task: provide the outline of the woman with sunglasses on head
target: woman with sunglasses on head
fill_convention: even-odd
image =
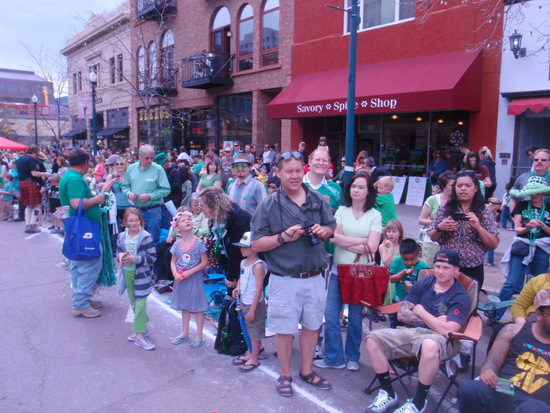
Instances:
[[[487,250],[496,249],[499,243],[499,234],[493,214],[486,206],[480,190],[480,183],[473,171],[462,171],[457,174],[450,200],[439,208],[429,227],[428,233],[432,240],[440,244],[441,249],[452,249],[459,253],[461,272],[477,281],[480,290],[484,280],[484,270],[483,263]]]
[[[479,181],[483,183],[481,190],[483,196],[485,197],[485,189],[491,187],[492,183],[489,171],[487,167],[481,164],[480,158],[477,152],[472,151],[467,153],[466,158],[466,163],[462,170],[467,171],[473,171]]]

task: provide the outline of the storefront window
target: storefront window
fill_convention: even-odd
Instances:
[[[172,145],[172,119],[170,107],[165,105],[161,105],[148,108],[138,108],[138,133],[140,143],[151,143],[158,151],[171,149]]]
[[[532,161],[526,154],[527,148],[534,146],[538,148],[548,148],[548,135],[547,131],[550,130],[550,111],[547,107],[537,114],[528,109],[519,116],[519,132],[516,139],[515,158],[512,165],[516,165],[513,175],[517,176],[522,173],[530,170]]]
[[[252,93],[241,94],[228,96],[223,96],[219,98],[220,128],[219,142],[239,140],[244,144],[252,142]]]

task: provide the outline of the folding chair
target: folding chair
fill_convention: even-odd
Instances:
[[[454,333],[448,333],[449,340],[467,340],[473,342],[472,369],[471,378],[474,379],[477,345],[477,343],[481,337],[482,329],[482,321],[476,310],[478,299],[478,292],[477,281],[459,272],[455,278],[463,285],[467,292],[471,302],[468,314],[467,320],[460,332]],[[389,361],[390,367],[395,373],[396,378],[392,378],[392,382],[399,381],[409,398],[413,397],[403,379],[405,377],[414,375],[418,370],[418,360],[414,357],[409,358],[402,358]],[[439,369],[447,377],[449,381],[438,402],[433,412],[437,412],[442,403],[453,385],[458,388],[457,379],[459,372],[447,367],[451,359],[440,362]],[[373,306],[365,302],[361,302],[365,307],[371,310],[372,314],[390,314],[398,312],[401,302],[385,306]],[[377,379],[376,375],[364,391],[366,394],[370,394],[374,391],[378,390],[379,386],[373,387]],[[430,275],[434,275],[434,269],[425,269],[419,271],[418,280]],[[372,328],[372,320],[369,327]]]

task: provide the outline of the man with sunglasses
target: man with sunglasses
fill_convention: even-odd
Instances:
[[[227,192],[228,196],[238,203],[241,208],[245,209],[251,214],[253,214],[259,204],[267,195],[267,191],[266,186],[259,181],[253,178],[250,174],[252,163],[244,153],[240,153],[234,158],[232,167],[236,172],[236,179],[229,186]]]
[[[328,203],[318,192],[311,190],[302,182],[304,165],[300,151],[289,151],[278,155],[277,162],[281,186],[271,195],[261,202],[251,220],[252,248],[258,252],[264,252],[271,274],[269,281],[270,295],[268,314],[269,329],[275,332],[275,345],[281,369],[281,374],[277,382],[277,391],[279,395],[288,397],[293,395],[292,382],[293,378],[290,366],[294,334],[298,332],[298,324],[302,325],[300,336],[301,361],[300,378],[307,383],[321,390],[328,390],[332,387],[327,380],[317,375],[312,369],[319,328],[322,324],[326,299],[325,281],[323,273],[328,263],[328,257],[324,249],[323,241],[331,237],[336,227],[336,223]]]
[[[514,323],[506,325],[499,333],[481,368],[479,379],[468,381],[460,387],[458,397],[460,412],[493,412],[497,413],[520,412],[550,413],[550,382],[548,378],[550,374],[550,288],[538,292],[534,300],[536,321],[528,321],[523,324]]]
[[[531,176],[540,176],[545,178],[546,184],[550,186],[550,149],[545,149],[541,148],[536,150],[532,158],[533,160],[533,167],[531,171],[521,174],[515,181],[513,189],[520,191],[526,184]],[[510,203],[509,205],[510,211],[513,211],[517,202],[524,200],[528,200],[528,198],[516,198],[511,195]]]

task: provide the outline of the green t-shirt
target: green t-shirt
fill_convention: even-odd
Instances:
[[[216,181],[221,181],[221,178],[217,173],[212,176],[212,178],[208,178],[208,175],[206,174],[203,175],[200,180],[201,190],[203,190],[209,187],[213,186]]]
[[[10,193],[8,194],[2,194],[2,199],[5,200],[12,200],[14,199],[13,195],[14,191],[14,186],[12,182],[8,182],[10,183],[6,183],[2,189],[3,191],[8,192]]]
[[[377,195],[376,200],[375,209],[381,213],[382,217],[382,225],[385,226],[390,220],[397,219],[397,215],[395,205],[393,194],[389,193],[390,194],[385,194]]]
[[[401,281],[395,283],[395,290],[393,298],[393,302],[398,302],[402,301],[406,297],[408,293],[407,288],[405,281],[409,281],[413,284],[416,283],[419,270],[426,268],[429,268],[427,264],[419,260],[415,266],[412,274],[404,277]],[[390,270],[390,274],[395,274],[403,270],[411,268],[404,264],[401,255],[393,261]]]
[[[196,164],[193,169],[193,172],[198,176],[202,169],[205,164],[205,162],[201,160],[201,161]]]
[[[62,177],[60,183],[59,192],[61,204],[65,206],[69,206],[70,208],[69,212],[70,216],[74,216],[77,211],[70,206],[70,199],[93,198],[94,196],[89,186],[83,178],[83,174],[72,169],[69,169]],[[99,205],[95,205],[85,210],[85,212],[88,218],[93,221],[99,222],[101,217],[101,213]]]

